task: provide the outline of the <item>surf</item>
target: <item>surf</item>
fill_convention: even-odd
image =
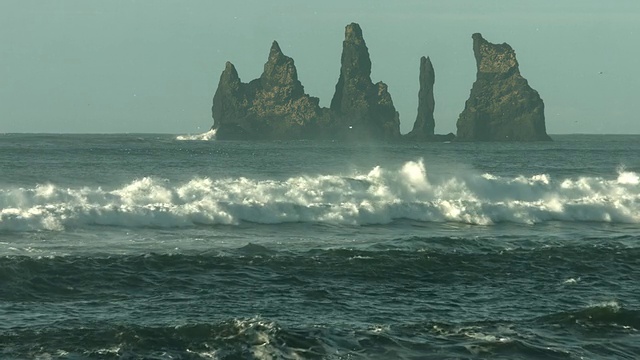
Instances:
[[[204,225],[237,225],[242,223],[277,224],[298,222],[349,225],[387,224],[400,219],[428,222],[452,222],[486,226],[506,222],[533,224],[554,221],[573,222],[640,223],[640,190],[638,173],[620,170],[609,178],[597,177],[554,178],[546,174],[510,177],[464,172],[452,175],[429,174],[423,160],[407,162],[396,168],[375,167],[364,173],[304,175],[281,180],[269,179],[196,177],[181,183],[150,177],[139,178],[111,189],[93,186],[65,187],[44,183],[30,188],[0,188],[0,231],[61,231],[68,228],[92,226],[143,227],[171,228]]]

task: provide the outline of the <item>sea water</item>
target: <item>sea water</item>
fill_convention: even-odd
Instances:
[[[0,359],[433,359],[456,358],[549,359],[636,358],[640,355],[640,136],[555,135],[552,143],[409,143],[251,142],[218,141],[210,133],[194,136],[133,134],[117,135],[0,135]]]

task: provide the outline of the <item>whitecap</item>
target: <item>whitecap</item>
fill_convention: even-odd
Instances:
[[[131,181],[113,189],[88,186],[69,188],[44,183],[31,188],[0,188],[0,231],[33,231],[41,230],[60,231],[70,227],[101,225],[129,227],[181,227],[199,225],[232,225],[248,222],[271,224],[298,222],[354,225],[385,224],[401,219],[429,222],[454,222],[487,226],[503,222],[533,224],[551,221],[626,223],[640,224],[640,188],[633,183],[638,174],[630,173],[610,179],[600,177],[554,178],[545,174],[509,178],[487,174],[482,175],[466,172],[444,176],[440,174],[430,175],[424,163],[420,160],[408,162],[396,168],[373,167],[369,172],[341,175],[298,176],[283,180],[239,178],[216,178],[196,177],[184,183],[173,183],[164,179],[147,177]]]
[[[217,129],[212,129],[204,133],[192,135],[178,135],[175,140],[186,141],[204,141],[215,140],[216,134]]]

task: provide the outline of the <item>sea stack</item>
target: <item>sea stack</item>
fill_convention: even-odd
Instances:
[[[435,73],[430,58],[422,56],[420,60],[419,82],[420,86],[418,96],[418,113],[412,129],[406,136],[408,139],[417,140],[428,140],[434,137],[435,120],[433,115],[435,107],[434,93]]]
[[[304,88],[298,79],[297,72],[293,59],[284,55],[275,40],[271,47],[268,60],[264,66],[264,70],[260,78],[247,83],[242,83],[233,64],[227,61],[225,69],[221,75],[217,90],[213,98],[212,114],[214,119],[213,129],[217,129],[216,135],[218,139],[297,139],[310,137],[308,133],[314,122],[321,118],[325,112],[319,106],[319,100],[304,93]]]
[[[248,103],[247,94],[247,89],[248,85],[241,82],[236,69],[232,63],[227,61],[224,70],[221,74],[217,89],[213,98],[212,113],[214,123],[212,128],[217,130],[219,138],[239,138],[246,137],[249,132],[251,126],[250,122],[247,118]]]
[[[331,103],[330,107],[337,138],[360,140],[385,140],[396,139],[400,138],[399,121],[399,115],[394,106],[386,84],[380,82],[373,84],[370,77],[371,71],[371,62],[368,50],[359,25],[354,22],[346,26],[341,59],[341,67],[340,74]]]
[[[520,74],[519,67],[514,50],[507,44],[493,44],[485,40],[479,32],[472,35],[473,43],[473,49],[477,65],[477,77],[472,87],[470,95],[457,122],[457,140],[466,141],[540,141],[551,140],[546,131],[544,112],[544,104],[537,91],[531,88],[526,80]]]

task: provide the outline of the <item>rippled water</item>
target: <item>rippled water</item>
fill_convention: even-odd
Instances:
[[[640,352],[640,162],[639,136],[558,136],[552,144],[343,144],[327,142],[218,142],[207,136],[180,137],[160,135],[8,135],[0,136],[0,313],[0,357],[10,359],[143,359],[352,359],[483,358],[530,359],[635,358]]]

